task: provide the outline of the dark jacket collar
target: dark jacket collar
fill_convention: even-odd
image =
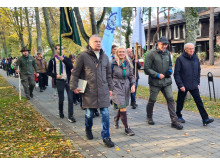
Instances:
[[[182,56],[188,59],[194,59],[196,55],[195,51],[192,57],[191,57],[184,51],[183,50]]]
[[[88,44],[86,47],[86,52],[91,55],[96,57],[97,58],[94,51],[92,49]],[[102,58],[102,56],[104,53],[103,49],[100,49],[100,58]]]

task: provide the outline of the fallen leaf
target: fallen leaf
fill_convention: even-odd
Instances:
[[[215,145],[215,143],[211,143],[211,145]]]
[[[119,151],[119,147],[116,147],[116,151]]]
[[[186,136],[187,136],[190,134],[188,133],[183,134]]]

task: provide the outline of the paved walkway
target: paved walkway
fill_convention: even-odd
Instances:
[[[215,122],[205,127],[202,124],[201,118],[199,114],[187,111],[182,111],[186,122],[183,130],[177,130],[170,127],[170,121],[166,105],[158,104],[156,103],[154,111],[154,118],[156,125],[152,126],[147,124],[145,118],[146,114],[145,109],[147,102],[146,100],[138,99],[137,102],[139,106],[135,110],[128,108],[128,123],[136,135],[131,137],[125,135],[123,126],[120,121],[120,129],[114,129],[113,124],[113,117],[116,113],[111,107],[109,108],[110,114],[110,129],[111,137],[116,146],[117,147],[109,148],[105,147],[101,138],[101,117],[94,118],[93,134],[95,139],[91,140],[87,140],[85,136],[85,132],[84,119],[85,111],[81,110],[78,105],[74,107],[75,115],[77,122],[75,123],[69,123],[66,118],[67,114],[67,103],[65,98],[64,109],[65,119],[60,119],[58,115],[58,99],[53,99],[51,86],[50,83],[48,88],[45,92],[40,93],[38,87],[34,92],[34,98],[29,101],[42,115],[47,120],[56,128],[74,143],[74,147],[86,157],[91,158],[119,158],[123,157],[128,158],[197,158],[211,157],[220,158],[220,119],[215,119]],[[1,68],[0,70],[0,74],[6,78],[11,85],[18,87],[18,79],[11,77],[7,77]]]

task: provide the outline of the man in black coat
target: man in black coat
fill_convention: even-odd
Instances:
[[[58,105],[60,118],[64,118],[63,108],[64,96],[64,90],[66,89],[67,94],[68,98],[68,121],[72,123],[75,122],[75,119],[73,115],[73,93],[70,89],[69,87],[69,83],[71,72],[71,71],[73,68],[73,66],[71,60],[63,55],[64,49],[60,50],[60,46],[58,43],[55,47],[55,50],[56,54],[54,58],[49,61],[48,70],[47,74],[55,79],[54,81],[57,87],[58,94],[59,100]],[[62,55],[60,57],[60,51],[62,51]]]
[[[204,126],[214,121],[214,119],[210,119],[205,109],[199,93],[200,79],[200,73],[201,71],[200,64],[199,60],[197,56],[194,52],[194,46],[192,43],[188,43],[184,45],[184,51],[181,56],[178,57],[176,61],[174,75],[175,80],[179,90],[178,93],[177,103],[176,112],[178,119],[181,123],[185,123],[185,121],[182,117],[181,111],[182,111],[184,104],[185,97],[188,91],[191,93],[199,111],[202,118],[203,124]]]

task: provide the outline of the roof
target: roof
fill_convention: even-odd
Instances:
[[[170,25],[180,24],[181,23],[185,23],[184,13],[182,12],[177,12],[179,13],[172,14],[170,17]],[[167,18],[163,18],[165,17],[163,16],[159,18],[159,25],[160,27],[165,26],[167,26]],[[203,19],[209,18],[209,11],[205,11],[200,13],[199,14],[199,18],[200,20]],[[157,26],[157,20],[153,20],[152,22],[151,20],[151,28],[156,28]],[[214,12],[216,17],[220,12],[220,6],[219,8],[215,8]],[[146,24],[144,24],[144,29],[148,29],[148,23]]]

